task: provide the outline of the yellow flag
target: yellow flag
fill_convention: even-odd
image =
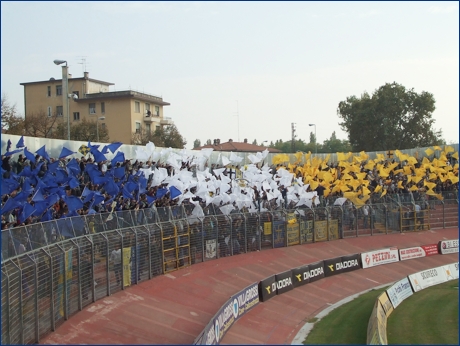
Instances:
[[[452,154],[452,157],[456,159],[457,161],[458,159],[458,152],[454,152],[456,153]]]
[[[434,149],[436,150],[440,150],[441,152],[442,148],[441,147],[436,145],[437,146],[433,146]]]
[[[444,151],[445,153],[454,152],[454,148],[451,146],[447,146],[449,145],[445,146]]]
[[[425,152],[427,156],[431,156],[434,152],[432,149],[428,148],[425,150]]]

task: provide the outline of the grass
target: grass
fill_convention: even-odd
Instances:
[[[443,284],[430,287],[414,294],[399,305],[389,317],[387,328],[388,344],[458,344],[459,323],[458,314],[459,310],[458,287],[458,279]],[[303,343],[304,344],[366,344],[367,325],[376,299],[386,288],[372,290],[333,310],[326,316],[317,322]]]

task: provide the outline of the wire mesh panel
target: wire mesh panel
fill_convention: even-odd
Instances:
[[[260,249],[270,249],[274,247],[273,240],[273,234],[272,230],[273,226],[273,216],[268,212],[263,212],[261,213],[260,214],[260,222],[259,226],[258,231],[260,234],[261,240],[261,244]]]
[[[301,208],[296,209],[297,216],[299,224],[300,242],[302,244],[308,243],[312,243],[314,238],[313,237],[313,229],[314,220],[315,216],[313,210],[307,207]]]
[[[105,233],[108,241],[108,245],[106,261],[109,261],[108,285],[110,286],[110,293],[113,294],[121,290],[122,286],[123,279],[122,274],[122,257],[123,253],[122,248],[122,238],[121,234],[115,231]]]
[[[243,214],[239,213],[233,213],[229,215],[229,222],[231,222],[231,236],[230,251],[231,255],[237,255],[245,252],[246,247],[245,244],[246,243],[245,236],[245,218]]]
[[[139,256],[138,255],[139,260],[138,267],[138,276],[139,280],[149,280],[149,263],[150,259],[149,244],[149,230],[145,227],[136,227],[137,239],[137,245]]]
[[[169,207],[159,207],[161,208],[157,208],[157,213],[159,218],[159,222],[166,222],[170,220],[170,214]]]
[[[231,256],[231,245],[233,241],[232,239],[231,224],[231,220],[229,217],[222,214],[216,215],[217,225],[217,258]]]
[[[249,213],[245,215],[245,220],[246,242],[246,252],[252,251],[256,251],[260,250],[261,242],[261,235],[263,231],[260,226],[260,221],[258,213]]]
[[[188,219],[188,226],[190,230],[190,250],[191,264],[199,263],[203,261],[204,251],[203,252],[204,247],[204,243],[203,222],[198,219]]]
[[[8,276],[6,272],[6,268],[2,266],[2,271],[1,286],[2,292],[1,299],[2,297],[1,304],[1,318],[2,322],[1,326],[1,344],[10,344],[9,337],[9,324],[10,320],[9,315],[9,310],[10,306],[9,301],[9,281]]]
[[[86,269],[89,270],[94,271],[94,278],[93,283],[95,286],[95,296],[94,300],[97,300],[105,296],[108,291],[107,289],[108,281],[107,275],[108,271],[108,256],[107,233],[101,234],[100,232],[95,234],[90,234],[88,238],[84,238],[84,242],[79,244],[82,248],[82,252],[90,254],[93,250],[94,265],[94,269]],[[91,295],[92,294],[88,293],[88,300],[91,301]]]
[[[332,222],[337,222],[338,233],[338,237],[339,239],[343,238],[343,211],[341,207],[342,206],[334,205],[328,208],[329,217]]]
[[[65,302],[64,299],[64,288],[65,268],[66,264],[69,265],[68,259],[69,253],[65,254],[64,250],[57,244],[49,247],[49,252],[51,256],[52,266],[52,275],[53,279],[52,296],[53,301],[52,302],[53,306],[52,317],[55,328],[59,326],[64,322],[64,318],[65,314],[64,307]],[[66,256],[67,258],[67,264],[66,261]]]
[[[150,234],[150,264],[151,276],[154,277],[163,274],[164,271],[163,262],[162,233],[160,225],[156,224],[152,225],[148,225],[147,229]]]
[[[218,241],[217,236],[218,238],[218,230],[217,219],[211,215],[204,218],[203,225],[204,247],[204,261],[212,260],[217,258]]]
[[[285,214],[286,224],[286,245],[288,246],[292,246],[300,244],[300,232],[299,213],[294,209],[290,209],[292,210],[286,210],[286,216]]]
[[[276,210],[271,212],[272,217],[273,247],[285,247],[286,245],[286,214],[284,211]]]
[[[44,246],[47,246],[48,244],[43,227],[41,223],[36,223],[26,226],[26,227],[30,244],[30,249],[33,250],[38,249]]]
[[[48,250],[48,247],[36,253],[35,257],[38,264],[38,303],[39,325],[39,335],[43,335],[52,330],[52,315],[53,313],[51,304],[53,293],[53,288],[54,278],[51,269],[51,255]]]
[[[134,228],[129,228],[120,230],[123,237],[123,263],[122,261],[123,269],[123,283],[125,287],[134,285],[138,283],[139,279],[139,251],[137,241],[137,235]]]
[[[343,210],[343,221],[342,225],[343,235],[344,238],[349,237],[353,237],[357,236],[356,222],[357,218],[357,211],[353,204],[345,202],[342,206]]]
[[[178,262],[177,265],[178,268],[186,267],[191,265],[190,246],[190,231],[188,223],[184,220],[178,220],[175,222],[177,229],[177,239],[176,244],[177,250],[176,250]]]
[[[32,252],[20,259],[22,274],[22,296],[23,318],[23,333],[24,343],[34,343],[36,340],[37,332],[36,328],[38,320],[37,306],[38,302],[38,281],[37,272],[36,253]]]
[[[22,295],[22,272],[19,261],[20,260],[14,259],[7,262],[3,267],[4,271],[8,277],[9,307],[8,311],[9,315],[8,325],[9,331],[9,344],[23,344],[23,318]]]
[[[177,269],[177,252],[176,254],[177,228],[173,223],[168,223],[165,222],[161,223],[162,235],[161,235],[163,254],[163,272],[166,273]]]

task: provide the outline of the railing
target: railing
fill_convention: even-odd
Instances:
[[[392,215],[400,214],[398,206],[384,203],[369,205],[376,212],[369,215],[369,223],[364,228],[364,218],[358,208],[347,214],[346,206],[335,205],[324,207],[273,210],[259,213],[234,212],[226,216],[211,205],[204,208],[204,217],[195,217],[192,213],[194,205],[90,215],[35,224],[2,232],[3,244],[8,244],[2,250],[2,343],[11,344],[38,343],[43,336],[53,331],[71,316],[97,300],[156,276],[201,262],[253,251],[343,238],[403,231],[398,222],[392,221]],[[351,231],[346,228],[347,217],[352,214],[356,218]],[[117,264],[115,255],[118,250],[121,255],[121,263]]]

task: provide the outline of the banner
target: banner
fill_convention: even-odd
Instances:
[[[366,252],[361,254],[362,262],[362,267],[365,268],[373,267],[379,265],[397,262],[399,261],[399,254],[397,248],[385,248],[387,249],[375,250],[377,251]]]
[[[311,220],[301,220],[300,223],[300,232],[301,242],[302,244],[313,241],[313,221]]]
[[[459,240],[457,239],[453,239],[455,240],[450,240],[440,241],[438,244],[439,249],[439,253],[443,254],[458,253],[459,251]]]
[[[270,299],[274,296],[276,295],[276,290],[275,275],[273,275],[259,282],[258,286],[259,292],[259,300],[263,302],[264,302]]]
[[[285,246],[285,222],[283,221],[275,221],[274,223],[273,221],[274,241],[274,247],[276,248]]]
[[[123,248],[123,285],[124,287],[132,285],[131,284],[131,264],[130,266],[131,258],[131,247],[127,248]]]
[[[444,269],[446,277],[446,281],[455,280],[459,278],[459,275],[458,262],[442,266],[443,270]]]
[[[270,222],[264,222],[264,235],[271,235],[272,233],[272,223]]]
[[[289,224],[291,223],[287,223],[286,227],[287,239],[287,245],[290,246],[300,244],[299,229],[299,223],[295,222],[297,223]]]
[[[332,220],[329,220],[329,240],[335,240],[339,239],[339,235],[338,220],[336,219]]]
[[[326,277],[338,274],[345,272],[356,270],[361,268],[360,257],[359,253],[354,255],[344,256],[331,259],[324,260],[324,269]]]
[[[316,221],[314,222],[315,242],[326,241],[327,239],[327,221]]]
[[[322,278],[324,278],[324,262],[322,261],[317,261],[319,262],[312,263],[308,265],[309,269],[309,282],[313,282],[318,280]]]
[[[243,315],[259,303],[259,298],[258,283],[254,283],[231,297],[219,310],[207,325],[203,331],[195,341],[194,344],[201,344],[212,345],[219,344],[220,341],[235,322]]]
[[[409,275],[408,277],[411,284],[414,292],[417,292],[428,287],[446,282],[447,280],[446,273],[442,266],[418,272],[414,274]]]
[[[292,279],[294,288],[295,287],[299,287],[304,285],[308,283],[309,281],[309,266],[307,265],[303,265],[305,266],[298,267],[291,270],[292,274]]]
[[[216,239],[212,239],[210,240],[206,240],[206,248],[205,257],[209,259],[216,258],[216,250],[217,246]]]
[[[423,257],[438,254],[438,248],[437,244],[432,244],[428,245],[423,245],[421,246],[408,248],[399,250],[399,257],[401,261],[410,259]]]
[[[387,319],[391,313],[392,313],[394,309],[392,304],[386,292],[383,292],[380,296],[379,294],[378,300],[379,300],[381,305],[384,310]]]
[[[411,296],[414,293],[408,278],[406,276],[405,278],[399,281],[394,284],[386,291],[394,309],[404,300]]]
[[[292,272],[293,271],[289,270],[275,275],[276,291],[277,295],[287,292],[293,289],[294,288],[292,280]]]

